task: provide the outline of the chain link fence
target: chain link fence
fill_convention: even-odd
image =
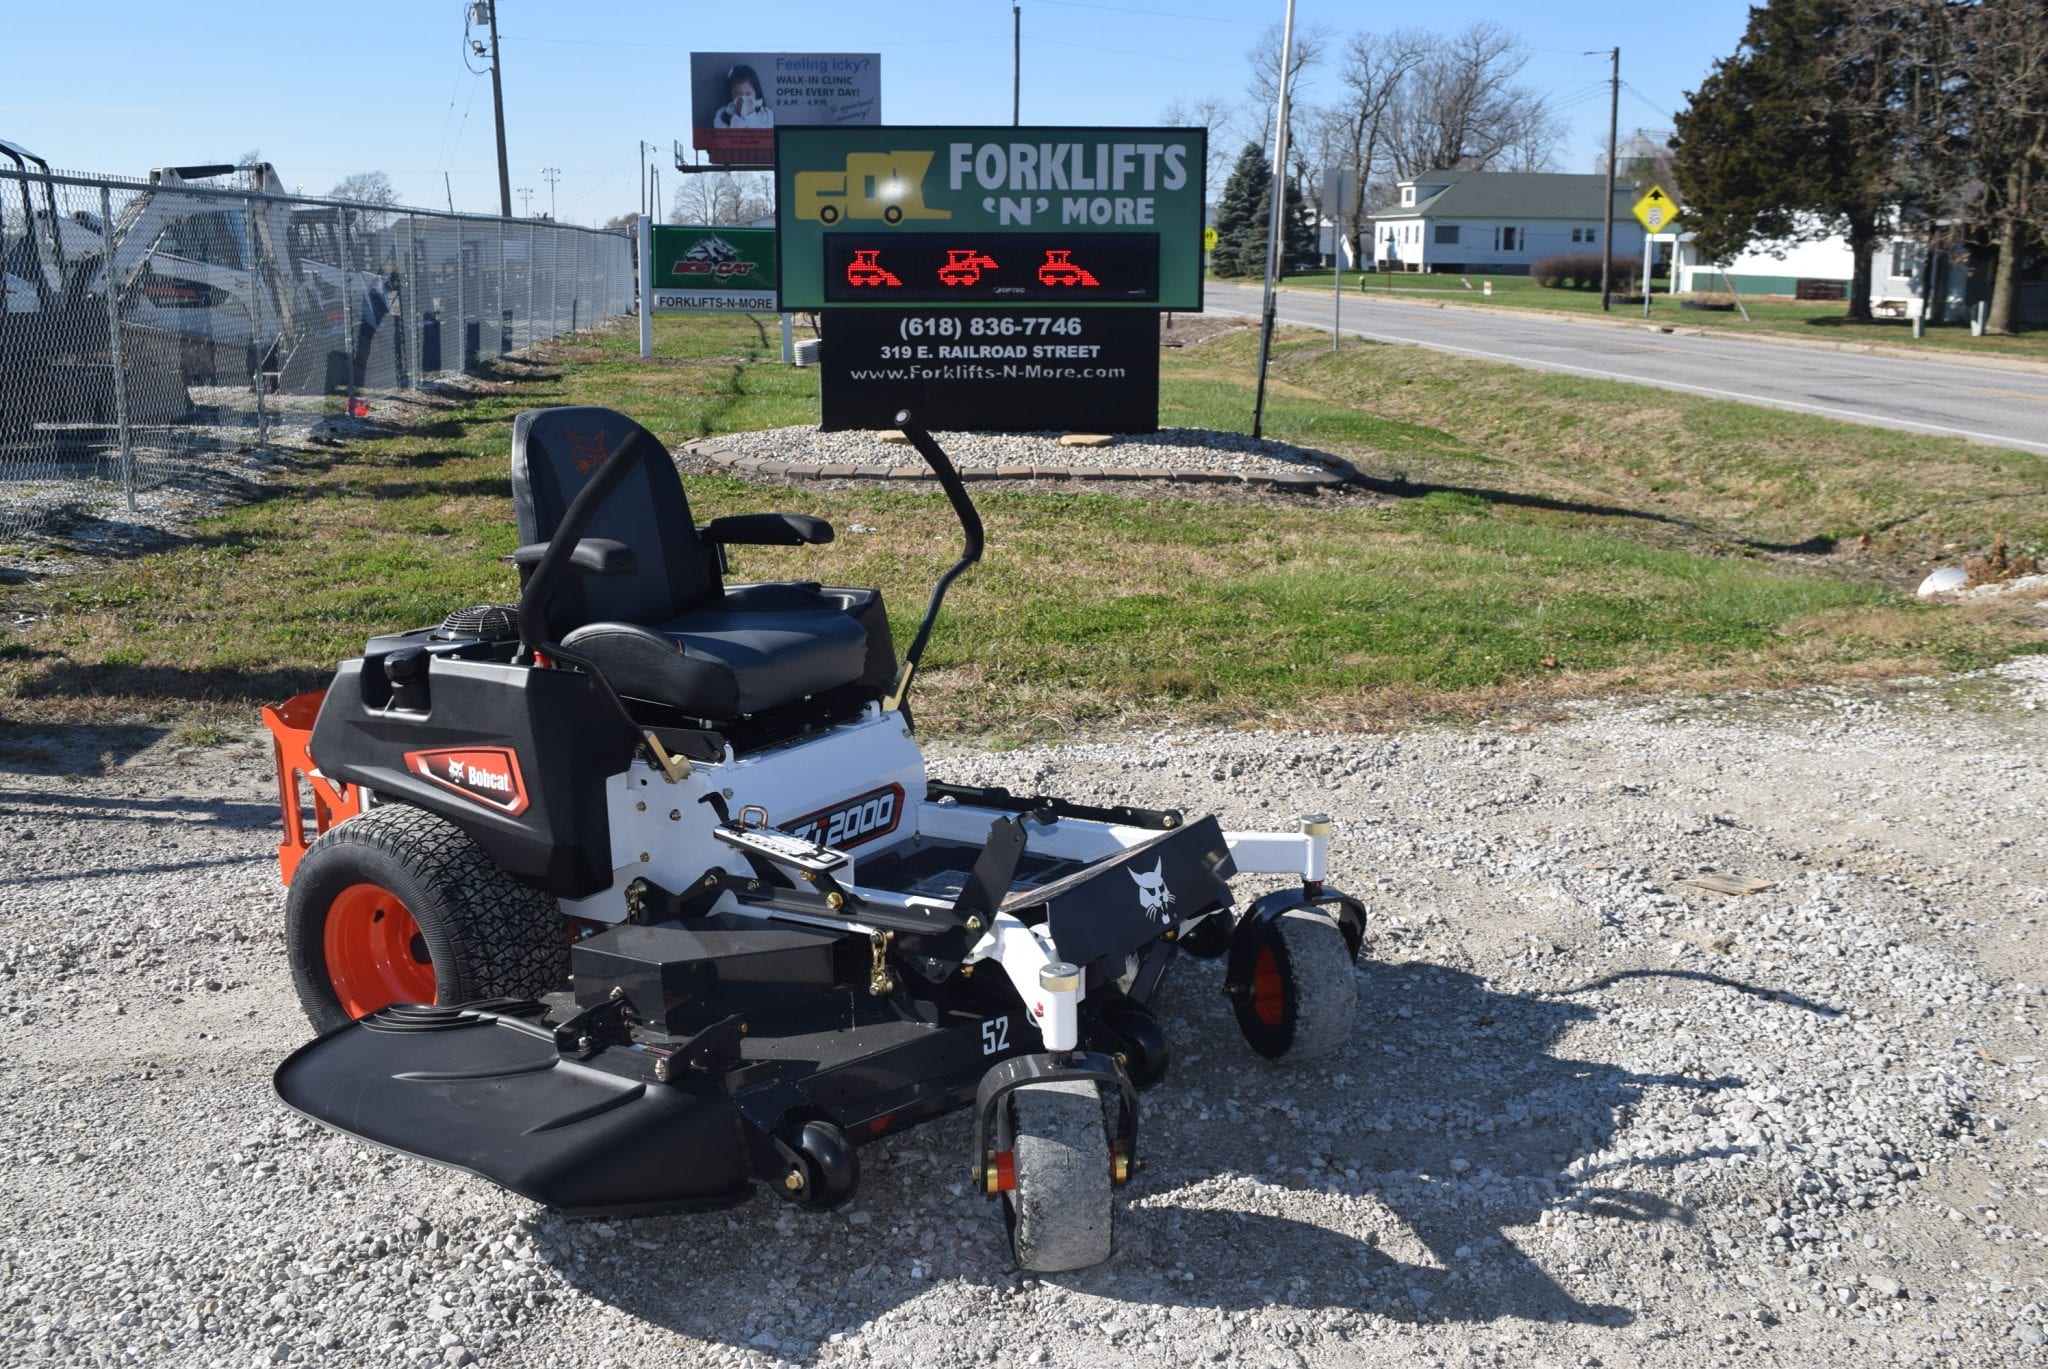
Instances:
[[[48,524],[75,511],[144,505],[233,471],[274,440],[339,430],[445,374],[478,371],[499,356],[633,311],[633,247],[628,235],[559,225],[287,196],[269,166],[164,168],[141,181],[56,173],[18,148],[0,142],[0,470],[0,539]]]

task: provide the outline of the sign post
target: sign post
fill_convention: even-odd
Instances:
[[[1645,230],[1643,271],[1640,286],[1643,297],[1645,318],[1649,316],[1652,291],[1650,278],[1651,258],[1651,240],[1657,235],[1666,231],[1681,215],[1681,208],[1660,186],[1654,185],[1632,206],[1632,211]],[[1676,251],[1674,238],[1674,270],[1676,265]]]
[[[651,282],[652,263],[651,228],[649,219],[644,215],[639,219],[637,236],[638,258],[640,355],[643,359],[652,357],[652,297]]]
[[[1332,221],[1333,313],[1331,351],[1338,351],[1341,320],[1341,279],[1344,241],[1342,231],[1344,206],[1356,193],[1356,174],[1349,169],[1337,168],[1324,171],[1321,196],[1323,213]]]

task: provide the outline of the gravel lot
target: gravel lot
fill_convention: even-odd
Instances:
[[[996,755],[943,751],[935,769],[952,778],[1216,810],[1230,826],[1274,825],[1309,807],[1335,813],[1338,880],[1366,897],[1374,919],[1351,1048],[1320,1067],[1284,1073],[1251,1057],[1230,1023],[1216,963],[1184,962],[1161,1005],[1181,1055],[1147,1102],[1146,1169],[1125,1195],[1114,1262],[1076,1275],[1025,1279],[1006,1266],[999,1217],[964,1188],[967,1127],[959,1115],[868,1149],[857,1202],[817,1216],[762,1198],[726,1214],[570,1223],[469,1179],[365,1149],[289,1116],[270,1098],[269,1071],[304,1036],[282,958],[268,751],[259,733],[198,750],[146,729],[0,730],[0,826],[9,865],[0,900],[1,1333],[8,1363],[427,1365],[905,1364],[1468,1363],[1567,1365],[2031,1362],[2048,1342],[2042,1011],[2048,658],[1987,675],[1901,687],[1583,707],[1558,720],[1374,735],[1168,734]],[[1771,883],[1763,893],[1727,896],[1681,882],[1708,873]]]

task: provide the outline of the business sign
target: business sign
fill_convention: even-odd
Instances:
[[[871,54],[695,53],[691,54],[692,145],[716,164],[765,168],[773,164],[775,129],[790,126],[863,126],[880,124],[879,55]]]
[[[823,312],[820,363],[822,430],[875,430],[893,428],[898,410],[913,409],[919,423],[932,428],[995,431],[1073,430],[1112,433],[1154,432],[1158,426],[1159,331],[1156,311],[980,309],[887,310],[834,308]]]
[[[652,312],[775,312],[776,259],[774,230],[753,228],[657,226],[651,228],[653,262],[649,287]]]
[[[779,127],[775,130],[782,309],[898,308],[907,303],[961,306],[1001,305],[1201,310],[1205,129],[914,127],[843,128]]]

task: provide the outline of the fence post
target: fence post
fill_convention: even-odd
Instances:
[[[101,222],[109,238],[106,250],[105,285],[109,326],[110,358],[119,446],[121,475],[127,507],[131,512],[136,510],[134,457],[125,383],[125,370],[121,345],[120,294],[116,268],[117,256],[112,238],[114,220],[111,211],[110,188],[103,185],[100,192]],[[53,234],[59,231],[58,224],[52,223],[49,228]],[[25,226],[32,234],[36,227],[32,222]]]
[[[560,231],[551,225],[548,234],[550,245],[550,299],[549,338],[560,337],[562,330],[559,316],[560,240]]]
[[[464,220],[458,217],[455,221],[455,291],[456,313],[453,343],[458,363],[454,370],[459,374],[466,373],[468,366],[463,231]],[[444,322],[442,346],[444,366],[449,346],[448,333]]]
[[[400,300],[406,312],[411,388],[416,391],[422,388],[424,380],[423,363],[423,310],[419,301],[421,278],[417,215],[407,214],[406,252],[400,264]]]
[[[538,267],[536,238],[533,222],[528,221],[527,264],[528,285],[526,314],[527,326],[526,345],[530,346],[535,340],[535,304],[536,275]]]
[[[353,257],[349,231],[349,210],[341,209],[337,213],[342,260],[341,264],[342,336],[346,374],[345,415],[354,418],[356,406],[355,369],[355,344],[353,324],[351,266]]]
[[[256,229],[256,200],[244,200],[245,235],[249,246],[250,256],[252,350],[254,357],[251,380],[255,401],[259,449],[267,447],[267,406],[264,382],[264,359],[266,350],[262,306],[269,275],[261,270],[255,258],[262,248]]]

